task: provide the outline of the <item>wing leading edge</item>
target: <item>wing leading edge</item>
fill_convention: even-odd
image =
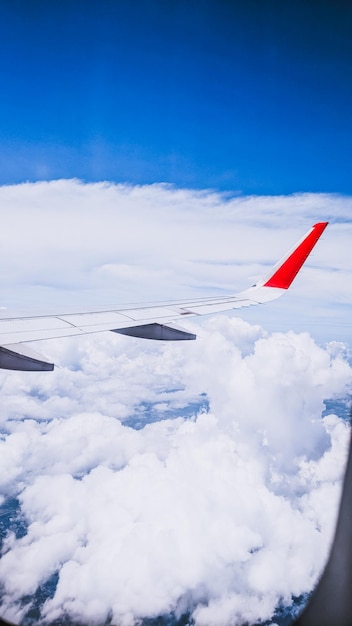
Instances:
[[[175,322],[188,317],[212,314],[268,302],[281,296],[289,287],[329,222],[321,222],[314,225],[272,269],[270,273],[247,290],[227,296],[129,306],[125,305],[115,309],[41,316],[1,317],[0,322],[0,368],[20,370],[41,371],[50,371],[55,366],[36,353],[26,344],[34,341],[107,331],[111,331],[136,337],[166,340],[183,340],[196,339],[195,335],[177,326]]]

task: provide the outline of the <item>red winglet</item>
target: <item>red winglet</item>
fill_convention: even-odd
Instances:
[[[292,282],[328,224],[328,222],[322,222],[314,225],[310,231],[300,240],[296,246],[281,263],[264,285],[266,287],[271,287],[284,289],[288,289]]]

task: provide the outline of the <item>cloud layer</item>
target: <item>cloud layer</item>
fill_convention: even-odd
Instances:
[[[187,327],[198,334],[198,341],[165,345],[106,333],[96,337],[43,342],[38,348],[59,366],[52,374],[25,374],[1,371],[0,452],[0,505],[19,500],[18,529],[5,537],[0,568],[2,615],[17,622],[26,618],[38,586],[57,580],[41,609],[44,622],[67,617],[80,623],[132,626],[143,618],[188,613],[196,626],[234,626],[271,618],[276,608],[310,591],[322,568],[332,535],[349,432],[347,425],[334,414],[321,418],[325,399],[344,396],[350,391],[351,369],[342,341],[351,343],[351,273],[350,240],[352,224],[350,198],[319,194],[298,194],[287,197],[232,197],[212,191],[182,190],[165,185],[137,186],[58,181],[0,187],[0,213],[3,217],[0,238],[0,305],[20,309],[66,309],[125,302],[195,296],[237,291],[252,284],[315,222],[328,219],[332,223],[290,292],[278,302],[244,312],[244,318],[219,316],[202,322],[187,320]]]
[[[351,257],[350,253],[351,223],[351,198],[336,195],[318,194],[297,194],[290,196],[231,196],[210,190],[184,190],[161,184],[142,186],[102,183],[86,184],[72,179],[0,187],[0,213],[2,217],[0,239],[0,306],[20,308],[63,308],[197,296],[237,291],[251,284],[268,270],[314,222],[328,219],[331,223],[304,270],[294,284],[292,292],[275,304],[250,310],[247,319],[273,330],[307,329],[320,341],[351,339],[350,307]]]
[[[51,374],[36,375],[7,372],[0,373],[3,402],[1,417],[0,473],[3,498],[18,497],[28,528],[25,536],[7,536],[0,565],[3,616],[19,621],[30,607],[20,602],[56,573],[59,577],[55,593],[42,607],[42,616],[48,623],[66,614],[73,620],[100,625],[110,617],[115,625],[131,626],[143,618],[175,612],[176,616],[189,611],[196,626],[237,625],[270,618],[277,607],[310,590],[323,567],[332,534],[349,434],[348,426],[333,414],[321,419],[325,398],[342,396],[348,392],[352,373],[342,347],[335,343],[322,348],[306,333],[269,333],[238,318],[219,316],[202,323],[199,341],[178,345],[165,345],[108,334],[88,339],[51,343],[51,351],[62,366]],[[190,406],[203,405],[204,397],[206,393],[209,409],[184,417]],[[126,424],[149,422],[151,414],[156,421],[137,430]]]

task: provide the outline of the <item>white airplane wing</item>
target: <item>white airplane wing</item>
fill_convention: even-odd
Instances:
[[[162,302],[138,305],[127,305],[109,309],[62,314],[6,317],[6,311],[2,312],[0,319],[0,368],[33,371],[51,371],[55,366],[36,353],[27,344],[40,340],[107,331],[111,331],[136,337],[163,340],[183,340],[196,339],[195,335],[179,327],[174,323],[187,317],[212,314],[268,302],[279,297],[287,290],[329,222],[316,223],[272,269],[265,277],[253,286],[243,291],[229,296],[211,297],[189,300]]]

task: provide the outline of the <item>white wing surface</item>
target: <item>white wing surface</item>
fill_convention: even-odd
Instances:
[[[12,317],[7,317],[4,310],[0,319],[0,368],[19,370],[40,371],[50,371],[55,366],[36,353],[27,344],[40,340],[88,334],[105,331],[112,331],[137,337],[164,340],[183,340],[196,339],[195,335],[174,324],[188,317],[212,314],[268,302],[279,297],[287,290],[329,222],[322,222],[314,225],[303,238],[299,240],[292,250],[274,266],[269,274],[255,285],[244,291],[232,295],[170,302],[161,302],[139,305],[127,305],[109,309],[53,315],[43,315]]]

